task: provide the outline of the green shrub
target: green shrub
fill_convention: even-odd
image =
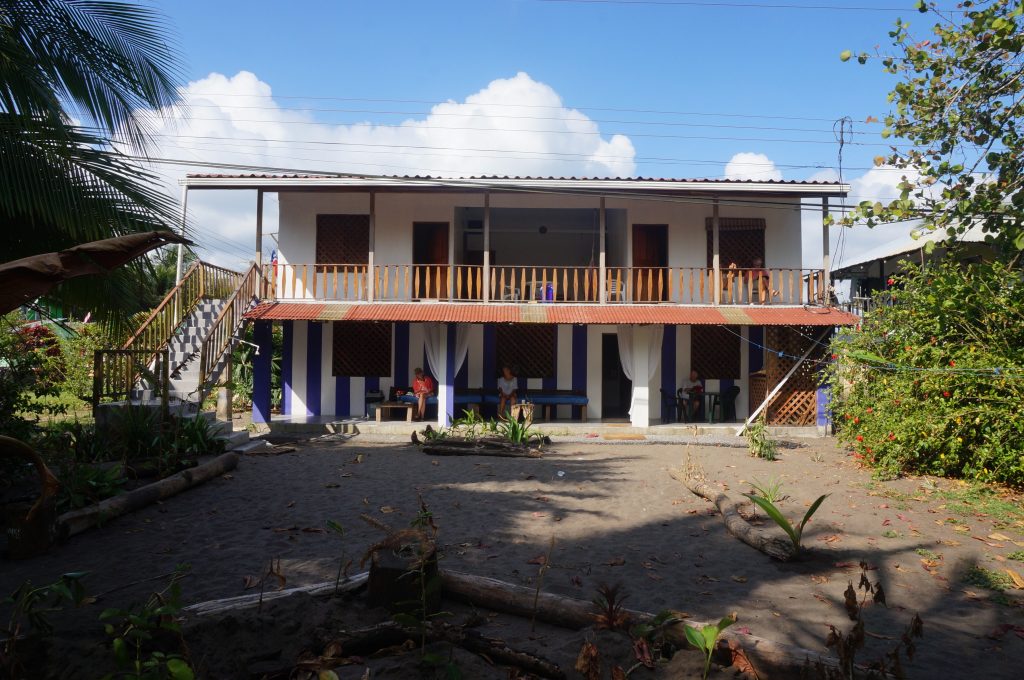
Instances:
[[[892,278],[891,290],[876,294],[873,309],[864,316],[861,327],[840,333],[832,341],[833,360],[827,370],[832,390],[832,409],[840,438],[854,447],[854,456],[875,467],[878,475],[887,479],[903,473],[923,473],[1024,486],[1024,421],[1018,414],[1024,399],[1024,285],[1019,272],[999,263],[962,265],[943,261],[922,269],[905,262],[907,274]]]

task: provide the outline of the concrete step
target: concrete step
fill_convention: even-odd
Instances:
[[[241,454],[246,454],[255,453],[267,450],[271,447],[271,444],[264,439],[260,438],[254,438],[234,448],[230,449],[233,452]]]
[[[247,430],[219,435],[215,438],[225,441],[225,451],[233,451],[238,447],[244,445],[250,441],[250,436]]]

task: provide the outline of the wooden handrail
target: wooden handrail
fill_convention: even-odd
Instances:
[[[200,390],[200,399],[205,396],[208,380],[215,376],[215,371],[225,352],[230,349],[232,336],[243,320],[245,314],[253,302],[257,300],[261,278],[258,266],[253,264],[242,277],[240,283],[210,327],[201,345],[199,358],[200,376],[199,384]]]

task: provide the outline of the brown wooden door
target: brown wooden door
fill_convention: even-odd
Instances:
[[[447,285],[449,254],[448,238],[449,232],[449,224],[445,222],[415,222],[413,226],[413,262],[415,270],[413,298],[432,298],[447,297]]]
[[[662,302],[667,300],[667,287],[669,274],[667,270],[667,224],[633,224],[633,268],[630,280],[633,302]]]

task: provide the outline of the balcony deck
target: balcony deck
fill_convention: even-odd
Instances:
[[[383,302],[519,303],[630,305],[825,305],[829,299],[824,270],[784,268],[744,269],[728,268],[716,272],[711,268],[558,267],[390,264],[371,266],[364,264],[284,264],[267,267],[264,301]],[[714,282],[721,281],[720,292]]]

